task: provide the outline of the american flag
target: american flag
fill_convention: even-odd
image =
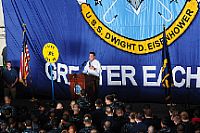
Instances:
[[[30,56],[28,48],[28,41],[26,33],[26,29],[24,29],[23,34],[23,42],[21,55],[20,60],[20,66],[19,77],[19,81],[21,82],[26,86],[27,86],[27,82],[26,80],[29,73],[29,68]]]

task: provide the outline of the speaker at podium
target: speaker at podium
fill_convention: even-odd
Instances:
[[[82,74],[69,74],[67,75],[70,82],[70,88],[71,98],[75,100],[79,98],[81,90],[84,88],[88,98],[90,98],[90,100],[94,100],[96,99],[98,94],[97,95],[97,90],[99,86],[99,77],[93,75],[89,75],[81,73]]]

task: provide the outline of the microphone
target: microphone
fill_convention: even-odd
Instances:
[[[91,66],[91,62],[89,60],[89,68]]]
[[[88,61],[84,61],[81,65],[81,66],[85,66],[85,65],[87,62]]]

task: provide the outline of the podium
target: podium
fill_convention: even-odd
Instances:
[[[88,98],[95,99],[97,94],[97,90],[99,86],[99,77],[91,75],[83,74],[68,74],[68,78],[70,82],[70,91],[72,99],[77,99],[79,97],[80,93],[81,90],[84,89],[85,89],[85,90],[87,94]]]

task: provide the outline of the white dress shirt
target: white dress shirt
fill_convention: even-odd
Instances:
[[[84,68],[83,73],[96,76],[100,77],[101,75],[101,73],[102,71],[100,62],[96,59],[95,59],[92,61],[89,60]],[[88,67],[92,66],[96,69],[94,70],[93,70]]]

